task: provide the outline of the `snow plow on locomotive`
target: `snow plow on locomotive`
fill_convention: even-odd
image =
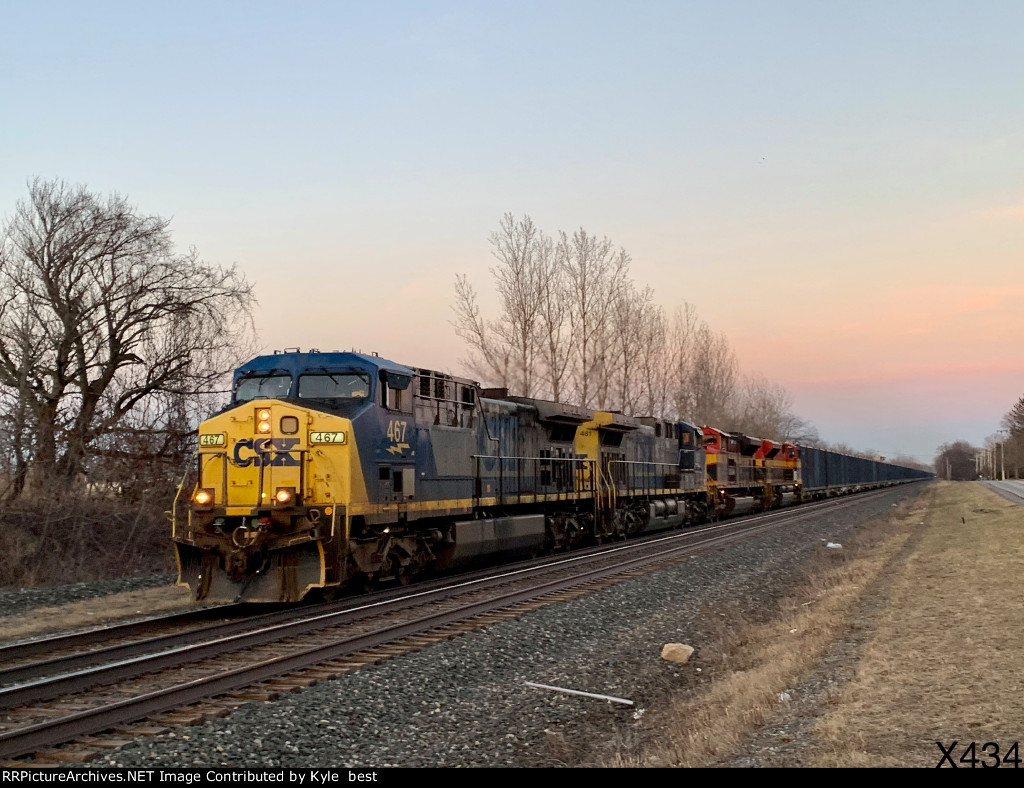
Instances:
[[[482,389],[473,381],[357,353],[313,353],[288,352],[258,357],[235,371],[231,404],[200,424],[194,486],[183,480],[172,514],[172,534],[179,566],[179,583],[188,586],[197,600],[296,602],[311,592],[406,582],[423,573],[503,558],[549,552],[796,502],[802,495],[799,448],[660,419],[632,417]],[[815,495],[838,492],[815,477]],[[910,479],[886,470],[878,484]]]

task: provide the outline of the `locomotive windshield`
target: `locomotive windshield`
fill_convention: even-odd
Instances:
[[[291,389],[292,379],[290,375],[278,375],[252,376],[243,378],[238,382],[235,393],[235,402],[244,402],[259,398],[270,398],[283,399],[287,397]]]
[[[359,400],[367,398],[370,393],[370,379],[368,375],[360,373],[327,373],[323,374],[304,374],[299,377],[298,396],[303,399],[336,400]]]

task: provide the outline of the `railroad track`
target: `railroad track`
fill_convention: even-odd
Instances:
[[[277,695],[504,620],[519,617],[542,606],[580,596],[706,550],[722,547],[736,540],[870,500],[887,493],[883,490],[665,534],[596,551],[570,554],[479,576],[392,591],[383,595],[310,608],[277,611],[241,621],[223,621],[205,627],[24,664],[0,673],[14,683],[0,689],[0,760],[35,754],[36,764],[86,761],[103,749],[122,746],[125,737],[161,732],[170,724],[197,723],[227,713],[246,702],[271,699]],[[148,721],[133,728],[124,727],[140,720]]]

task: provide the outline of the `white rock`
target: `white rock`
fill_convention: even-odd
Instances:
[[[790,692],[783,692],[778,695],[778,701],[781,703],[789,703],[792,699]]]
[[[694,652],[694,648],[688,645],[677,643],[668,643],[662,649],[660,658],[677,663],[685,663]]]
[[[842,545],[839,543],[831,542],[826,543],[826,548],[833,549],[842,549]]]

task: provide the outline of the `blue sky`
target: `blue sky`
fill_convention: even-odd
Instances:
[[[583,226],[630,250],[635,279],[656,285],[666,307],[690,300],[713,327],[729,334],[745,370],[765,373],[793,390],[798,412],[815,422],[827,440],[927,456],[946,439],[982,440],[1024,390],[1020,261],[1024,242],[1024,3],[896,2],[174,3],[2,3],[0,122],[0,212],[9,213],[32,176],[54,177],[128,195],[143,210],[173,217],[175,237],[217,263],[236,262],[256,284],[261,306],[257,321],[265,347],[362,347],[411,363],[458,370],[463,351],[449,324],[454,275],[464,271],[486,292],[490,234],[504,212],[527,213],[547,232]],[[837,390],[853,400],[839,409]]]

